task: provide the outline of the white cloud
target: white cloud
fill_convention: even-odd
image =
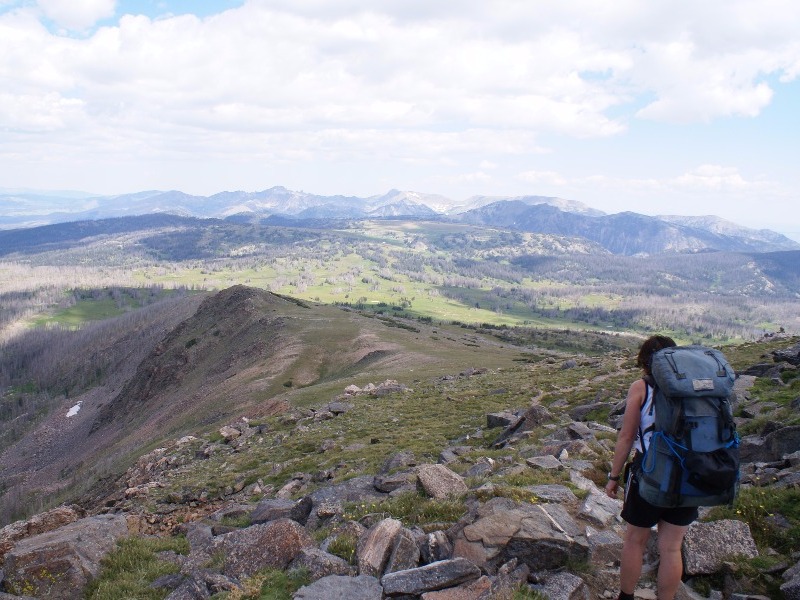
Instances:
[[[44,157],[89,164],[105,159],[174,161],[255,160],[281,163],[381,160],[389,164],[446,165],[476,181],[492,175],[498,182],[508,157],[526,157],[553,149],[553,139],[596,139],[620,137],[641,119],[687,123],[759,114],[773,101],[775,80],[792,81],[800,71],[800,4],[792,0],[710,0],[699,3],[628,0],[610,3],[581,0],[568,2],[463,0],[457,7],[427,0],[256,0],[209,17],[124,15],[114,25],[87,30],[115,12],[113,0],[39,0],[38,11],[28,2],[0,13],[0,123],[7,143],[0,150],[0,157],[37,163]],[[545,169],[523,172],[516,180],[543,186],[606,186],[645,190],[736,190],[736,174],[695,170],[679,177],[576,179],[548,163]],[[50,32],[38,19],[44,14],[62,27],[88,32],[77,38]]]
[[[99,21],[114,15],[116,0],[38,0],[38,4],[46,17],[52,20],[60,26],[72,30],[84,30],[94,25]]]
[[[528,170],[517,175],[517,178],[522,181],[529,183],[556,186],[562,186],[568,183],[567,178],[556,172],[552,171],[542,171]]]
[[[736,168],[717,165],[702,165],[692,171],[675,178],[672,183],[680,187],[684,187],[688,189],[718,191],[716,192],[733,191],[763,187],[763,183],[746,181]]]

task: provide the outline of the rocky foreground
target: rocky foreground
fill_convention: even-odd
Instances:
[[[172,492],[157,512],[145,508],[156,492],[167,487],[174,474],[213,454],[245,452],[270,432],[243,419],[221,429],[216,442],[188,436],[142,457],[123,477],[118,491],[92,510],[65,505],[0,530],[3,597],[80,598],[88,582],[100,573],[102,560],[124,536],[186,534],[191,551],[186,556],[167,551],[160,558],[175,564],[177,573],[152,582],[170,600],[205,599],[222,592],[242,592],[246,581],[264,569],[305,569],[312,582],[296,591],[295,599],[347,599],[418,598],[425,600],[472,600],[510,597],[522,589],[553,599],[615,598],[624,523],[619,520],[621,501],[609,499],[590,476],[610,455],[622,405],[615,405],[608,425],[585,420],[596,406],[573,407],[570,421],[555,418],[549,409],[536,403],[526,408],[488,415],[483,438],[492,437],[485,456],[475,459],[473,446],[455,444],[443,449],[436,464],[420,463],[412,453],[397,451],[378,472],[334,484],[325,473],[295,473],[280,489],[257,483],[233,485],[218,497]],[[699,597],[691,587],[696,577],[718,574],[720,581],[736,557],[755,558],[760,552],[745,521],[726,519],[693,524],[683,546],[686,583],[679,594],[684,598]],[[775,489],[800,486],[800,427],[771,422],[759,435],[745,436],[742,445],[742,485]],[[454,525],[412,527],[382,512],[356,509],[379,505],[382,500],[414,495],[442,500],[465,498],[465,513]],[[748,388],[759,377],[773,378],[800,365],[800,345],[773,354],[773,360],[742,372],[738,378],[736,406],[740,421],[762,417],[769,408],[750,398]],[[376,396],[403,393],[403,387],[393,381],[366,388],[348,388],[341,397],[313,412],[293,414],[297,430],[333,418],[349,411],[348,397],[364,394]],[[532,471],[564,473],[564,484],[525,485],[523,494],[504,494],[500,486],[484,482],[487,474],[524,474]],[[762,573],[764,577],[779,578],[784,599],[800,598],[800,555]],[[638,598],[655,598],[656,544],[651,545]],[[756,598],[729,585],[711,592],[711,598]],[[548,434],[532,444],[531,432],[544,428]],[[800,411],[800,397],[791,406]]]

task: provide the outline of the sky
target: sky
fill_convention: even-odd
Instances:
[[[576,200],[608,213],[716,215],[747,227],[772,229],[800,241],[800,8],[798,0],[569,0],[109,0],[0,0],[0,189],[77,190],[106,195],[156,189],[207,195],[231,190],[258,191],[278,185],[323,195],[374,196],[395,189],[442,195],[459,202],[475,195],[501,196],[544,195]]]

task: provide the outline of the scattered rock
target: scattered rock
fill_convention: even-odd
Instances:
[[[518,422],[521,418],[521,417],[512,412],[506,411],[502,411],[500,412],[487,414],[487,429],[490,429],[500,427],[506,428]]]
[[[559,470],[563,469],[563,465],[554,455],[545,455],[541,456],[536,456],[526,459],[526,463],[531,467],[544,470]]]
[[[227,443],[229,443],[234,440],[240,437],[242,434],[240,430],[231,426],[224,426],[219,431],[220,435],[224,438]]]

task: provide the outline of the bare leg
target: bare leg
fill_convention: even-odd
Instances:
[[[658,525],[659,566],[658,571],[658,600],[673,600],[681,580],[683,570],[682,559],[682,541],[689,526],[679,526],[660,521]]]
[[[644,528],[635,526],[628,524],[626,530],[624,538],[621,558],[620,575],[620,587],[622,592],[629,594],[633,593],[641,575],[643,560],[643,555],[651,533],[650,528]],[[661,600],[660,594],[658,599]]]

